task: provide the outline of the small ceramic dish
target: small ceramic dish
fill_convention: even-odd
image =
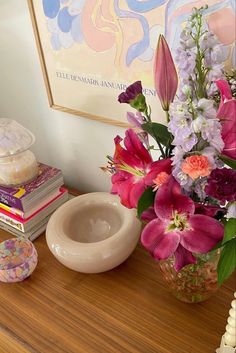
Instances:
[[[119,265],[128,258],[135,248],[139,239],[141,227],[141,222],[137,219],[135,210],[128,209],[120,204],[120,201],[118,196],[103,192],[90,193],[76,197],[63,205],[52,215],[47,226],[46,234],[46,238],[49,248],[55,257],[64,265],[73,270],[85,273],[97,273],[107,271]]]
[[[5,282],[18,282],[22,281],[26,278],[31,275],[35,268],[37,264],[38,258],[37,252],[32,242],[27,239],[19,238],[13,238],[3,241],[0,245],[0,281]]]

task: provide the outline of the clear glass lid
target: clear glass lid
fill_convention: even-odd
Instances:
[[[0,158],[14,155],[18,153],[26,150],[35,142],[35,138],[33,134],[29,130],[25,128],[14,120],[10,119],[0,118]]]

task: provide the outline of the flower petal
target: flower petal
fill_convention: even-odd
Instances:
[[[152,256],[158,260],[167,258],[172,255],[176,250],[179,244],[180,238],[179,234],[176,232],[165,232],[166,226],[166,222],[161,221],[160,219],[155,219],[148,223],[145,227],[141,235],[141,242],[144,247],[149,251]]]
[[[134,181],[135,177],[134,176],[130,174],[129,177],[124,177],[125,174],[121,173],[116,173],[116,174],[112,176],[112,182],[113,184],[111,192],[119,195],[121,202],[121,204],[128,208],[133,208],[130,202],[130,189],[132,188]]]
[[[225,155],[230,158],[235,159],[236,159],[236,100],[232,98],[232,100],[227,101],[223,104],[222,105],[218,111],[217,116],[221,121],[222,125],[222,138],[225,144],[222,154]]]
[[[171,165],[172,161],[169,159],[161,159],[163,160],[156,161],[151,164],[149,173],[145,176],[145,181],[146,185],[151,186],[154,184],[153,181],[157,176],[158,174],[162,172],[166,172],[167,174],[171,174]]]
[[[215,82],[218,89],[219,89],[221,96],[220,109],[226,100],[228,100],[232,99],[232,94],[231,89],[227,81],[225,80],[216,80]]]
[[[142,93],[142,86],[141,81],[137,81],[135,82],[126,88],[127,89],[118,96],[118,101],[121,103],[128,103],[132,100],[135,99],[138,94]]]
[[[141,128],[142,123],[143,125],[143,120],[142,116],[140,112],[136,112],[136,116],[133,112],[127,112],[127,119],[130,124],[134,127]]]
[[[142,168],[143,165],[142,160],[136,157],[134,153],[123,148],[120,144],[121,140],[118,135],[114,140],[116,148],[115,146],[114,162],[118,165],[121,164],[125,164],[129,166],[134,167]]]
[[[157,191],[154,203],[154,208],[157,215],[161,220],[171,219],[173,215],[174,211],[176,211],[180,214],[184,213],[187,214],[193,214],[195,209],[194,202],[190,198],[186,196],[181,194],[181,188],[177,181],[171,176],[167,182],[160,186],[159,190]]]
[[[224,227],[220,222],[213,218],[203,215],[196,214],[189,217],[188,221],[191,229],[187,230],[187,229],[181,232],[181,238],[180,242],[183,247],[192,252],[199,253],[206,253],[210,251],[217,243],[223,239],[224,231]]]
[[[138,204],[138,202],[141,196],[145,190],[145,186],[144,181],[143,179],[140,179],[140,181],[136,182],[131,186],[130,191],[129,200],[131,208],[136,208]]]
[[[155,207],[149,207],[148,209],[143,212],[141,216],[141,220],[147,223],[151,221],[156,218],[156,214],[154,208]]]
[[[220,206],[216,205],[205,205],[200,203],[196,203],[195,201],[195,214],[202,214],[211,217],[215,217],[218,212],[224,212],[225,214],[225,209],[222,209]]]
[[[177,272],[179,271],[185,266],[189,264],[195,264],[197,261],[197,259],[193,256],[191,252],[186,249],[180,244],[179,245],[174,255],[175,255],[175,266],[174,266]]]
[[[173,100],[175,96],[178,84],[178,78],[176,70],[172,56],[170,50],[166,41],[163,35],[160,35],[156,52],[154,67],[154,73],[155,87],[163,109],[164,110],[169,111],[169,105]]]
[[[112,183],[112,187],[111,192],[115,194],[119,193],[118,192],[119,185],[125,181],[129,178],[130,178],[130,174],[124,171],[120,171],[112,175],[111,179]]]
[[[126,135],[124,141],[125,146],[127,150],[128,152],[129,150],[130,155],[134,156],[138,159],[143,162],[144,166],[148,164],[152,163],[152,158],[149,152],[148,151],[141,142],[139,138],[135,132],[131,129],[127,129],[129,130],[126,130]]]

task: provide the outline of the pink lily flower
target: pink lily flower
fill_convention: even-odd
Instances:
[[[116,147],[113,159],[116,172],[112,176],[112,188],[111,192],[119,195],[122,204],[128,208],[136,208],[140,197],[147,187],[154,184],[153,180],[157,177],[158,174],[162,172],[171,173],[171,160],[169,159],[161,160],[153,162],[152,158],[148,150],[144,146],[137,135],[132,129],[127,129],[125,135],[124,143],[125,149],[119,144],[122,140],[118,135],[114,140]]]
[[[159,38],[156,53],[154,65],[154,73],[155,87],[163,109],[164,111],[168,111],[170,103],[173,101],[177,90],[178,82],[178,78],[174,62],[168,45],[163,35],[160,35]]]
[[[192,253],[207,253],[223,238],[224,228],[222,224],[215,219],[202,214],[194,214],[195,210],[195,206],[193,200],[181,193],[181,187],[171,175],[168,182],[163,184],[156,193],[154,207],[156,218],[149,222],[145,227],[141,235],[141,243],[150,253],[155,259],[159,260],[166,259],[174,254],[175,258],[175,269],[178,271],[187,264],[196,263],[196,259]]]
[[[236,100],[232,96],[229,84],[226,80],[216,80],[216,84],[220,91],[221,95],[221,101],[217,115],[217,117],[221,120],[222,126],[222,138],[225,144],[222,154],[232,159],[236,160]]]

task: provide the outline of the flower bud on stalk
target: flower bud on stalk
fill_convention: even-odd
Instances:
[[[160,35],[159,38],[156,53],[154,67],[154,73],[155,87],[162,106],[163,110],[168,112],[170,103],[173,101],[177,90],[178,82],[178,78],[174,62],[168,45],[163,35]]]

